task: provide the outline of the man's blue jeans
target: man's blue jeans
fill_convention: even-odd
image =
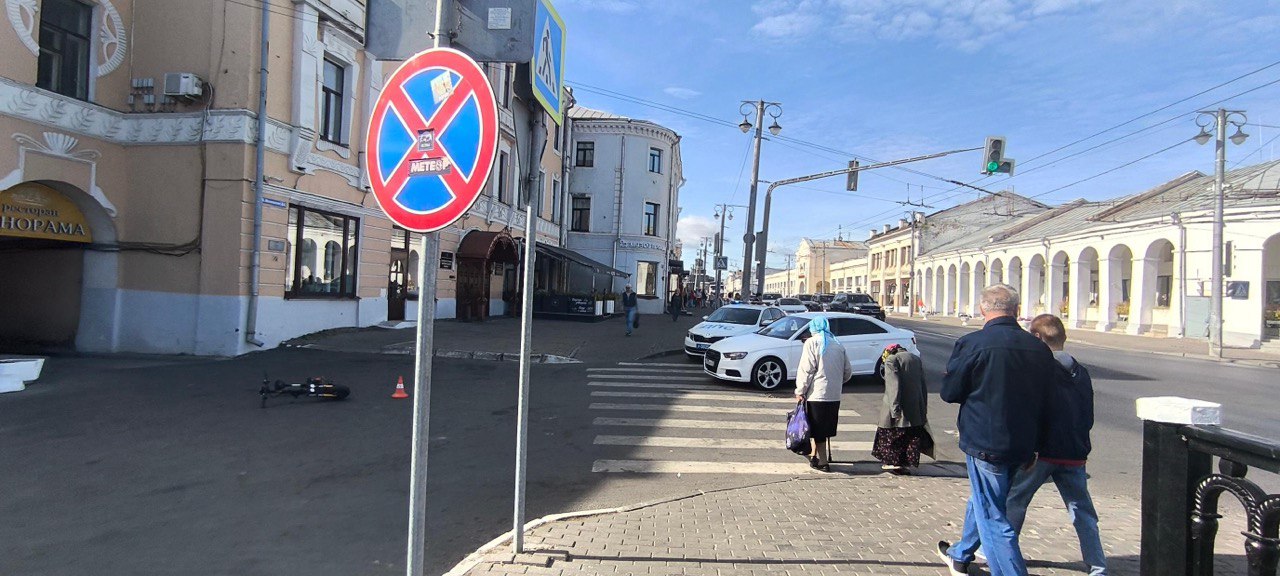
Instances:
[[[1106,563],[1098,528],[1098,517],[1087,487],[1087,476],[1085,466],[1069,466],[1038,461],[1030,471],[1019,471],[1010,490],[1007,502],[1007,515],[1012,528],[1020,534],[1025,518],[1027,509],[1035,493],[1048,479],[1052,478],[1070,515],[1078,537],[1083,560],[1089,567],[1091,576],[1106,576]]]
[[[1006,515],[1006,502],[1018,465],[1006,464],[994,464],[966,455],[966,460],[971,491],[966,510],[962,538],[950,547],[948,554],[956,561],[966,563],[974,561],[974,552],[981,546],[984,551],[992,576],[1027,576],[1027,569],[1020,548],[1017,534]]]
[[[626,334],[631,334],[633,330],[637,313],[637,308],[633,307],[625,308],[626,324]]]

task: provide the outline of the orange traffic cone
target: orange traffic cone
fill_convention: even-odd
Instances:
[[[402,376],[400,376],[396,385],[395,390],[391,396],[391,398],[396,399],[405,399],[410,397],[406,392]]]

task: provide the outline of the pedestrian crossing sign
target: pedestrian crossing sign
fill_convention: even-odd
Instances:
[[[562,124],[564,81],[565,24],[549,0],[539,0],[536,10],[534,30],[536,34],[531,79],[534,95],[558,126]]]

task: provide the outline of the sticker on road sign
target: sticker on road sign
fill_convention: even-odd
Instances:
[[[439,48],[422,52],[405,61],[390,77],[373,108],[366,146],[368,156],[366,171],[376,200],[387,216],[399,226],[416,232],[428,232],[442,229],[458,219],[477,199],[487,180],[496,154],[498,133],[496,101],[486,75],[476,62],[458,50]]]
[[[558,126],[562,122],[564,82],[565,24],[548,0],[538,0],[535,19],[535,38],[532,82],[534,95]]]

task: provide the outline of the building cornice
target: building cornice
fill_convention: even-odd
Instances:
[[[637,135],[659,140],[671,146],[677,145],[680,137],[672,130],[647,122],[608,120],[575,119],[574,124],[575,133],[600,134]]]

